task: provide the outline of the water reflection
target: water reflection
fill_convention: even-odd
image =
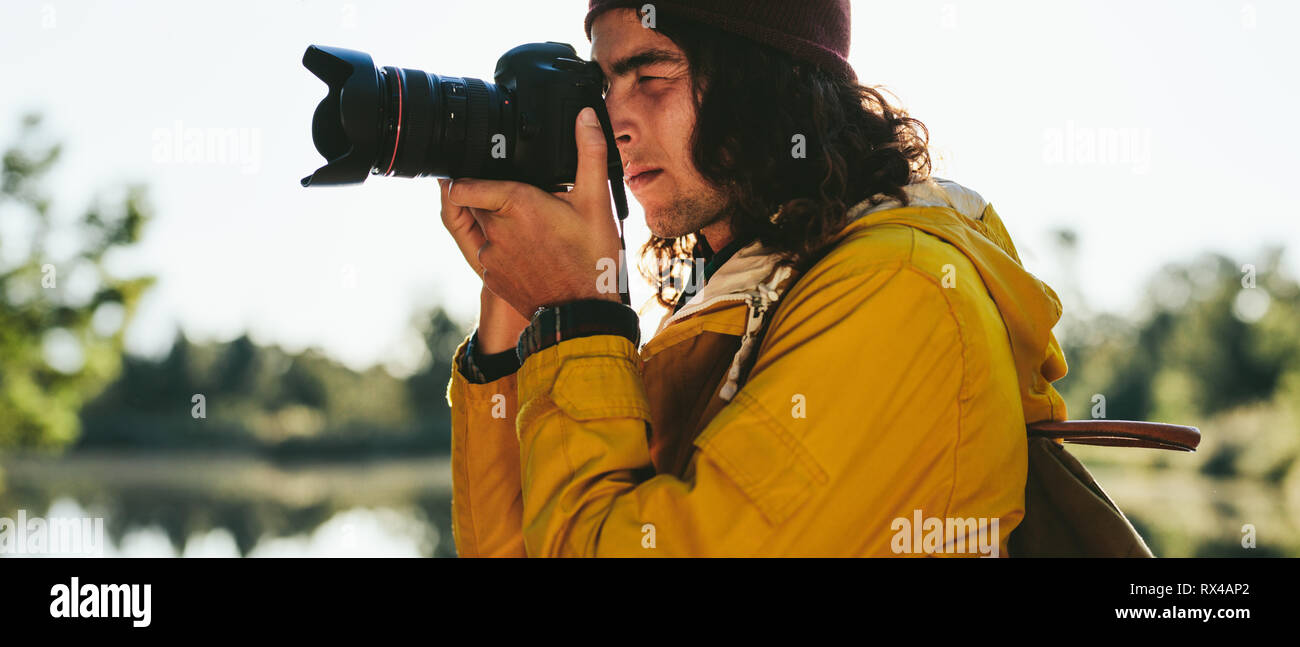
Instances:
[[[61,518],[104,517],[104,556],[149,557],[388,557],[455,556],[450,527],[450,474],[445,459],[431,458],[304,466],[282,466],[251,458],[70,456],[62,459],[32,458],[12,459],[3,463],[5,491],[0,492],[0,515],[14,518],[20,508],[30,517]]]
[[[423,523],[412,515],[389,509],[354,508],[335,515],[311,532],[287,537],[264,537],[248,552],[247,557],[419,557],[435,554],[440,537],[436,527]],[[240,557],[241,552],[233,534],[223,527],[196,533],[187,539],[182,549],[178,551],[162,528],[154,526],[129,530],[117,546],[112,540],[106,541],[104,557],[192,557],[207,558]],[[47,516],[52,517],[60,515],[75,516],[82,514],[74,502],[64,500],[59,503],[65,511],[56,513],[53,509]]]

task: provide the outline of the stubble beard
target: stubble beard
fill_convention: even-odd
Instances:
[[[710,194],[705,196],[693,195],[678,195],[663,209],[659,213],[653,222],[648,222],[651,233],[660,238],[672,239],[695,233],[719,220],[724,215],[725,201],[720,195]]]

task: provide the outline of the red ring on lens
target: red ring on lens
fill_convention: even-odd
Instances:
[[[399,85],[398,117],[392,156],[390,163],[383,175],[388,176],[392,171],[400,142],[402,115],[402,106],[404,90],[404,70],[401,68],[394,68],[397,72],[397,78]]]

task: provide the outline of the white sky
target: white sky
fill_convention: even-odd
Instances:
[[[335,45],[371,52],[377,63],[490,80],[497,56],[516,44],[548,40],[570,42],[586,57],[583,0],[443,2],[230,1],[222,3],[5,1],[0,4],[0,144],[11,142],[21,113],[45,111],[50,132],[66,141],[65,157],[52,181],[58,214],[77,215],[93,196],[130,181],[148,183],[157,213],[138,253],[119,263],[160,277],[128,336],[133,351],[150,354],[164,351],[178,325],[194,339],[230,339],[249,329],[257,341],[296,349],[318,346],[354,367],[410,361],[410,317],[435,303],[467,322],[476,314],[478,286],[437,219],[437,184],[431,180],[375,179],[344,189],[302,189],[297,180],[322,164],[310,140],[310,117],[325,88],[299,62],[308,43]],[[1027,267],[1055,287],[1065,282],[1047,233],[1059,226],[1072,226],[1081,236],[1079,283],[1093,307],[1123,312],[1135,307],[1143,280],[1162,265],[1214,249],[1251,261],[1264,244],[1286,244],[1292,269],[1300,241],[1300,208],[1290,194],[1300,148],[1298,75],[1300,3],[1284,1],[856,1],[851,61],[863,81],[886,86],[931,130],[938,174],[977,190],[995,205],[1016,240]],[[242,130],[259,145],[233,164],[156,161],[155,133],[177,127]],[[1092,163],[1078,146],[1053,142],[1108,133],[1119,135],[1109,163]],[[628,248],[637,248],[647,234],[634,200]],[[649,291],[634,280],[637,304]]]

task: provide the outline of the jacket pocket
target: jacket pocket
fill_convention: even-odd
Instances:
[[[810,498],[818,487],[827,483],[828,475],[799,439],[792,434],[747,393],[740,392],[732,403],[721,411],[695,442],[704,456],[711,460],[744,492],[771,525],[783,523]]]

